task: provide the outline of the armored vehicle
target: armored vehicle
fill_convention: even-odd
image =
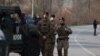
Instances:
[[[0,28],[0,56],[8,56],[8,44],[5,38],[4,34]]]
[[[28,33],[24,31],[26,31],[26,28],[24,27],[26,23],[25,24],[24,16],[23,16],[19,6],[0,6],[0,28],[4,33],[6,39],[9,46],[9,50],[8,48],[9,52],[14,52],[21,53],[23,48],[23,43],[22,39],[23,37],[23,33]]]

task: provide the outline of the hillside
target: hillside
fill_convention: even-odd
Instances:
[[[91,24],[95,18],[96,20],[97,18],[98,24],[100,21],[99,17],[100,19],[100,9],[99,4],[100,6],[100,0],[34,0],[34,13],[37,14],[42,15],[44,11],[47,11],[51,14],[56,14],[56,19],[63,17],[67,18],[66,19],[66,23],[69,24]],[[0,0],[0,4],[3,5],[9,5],[11,6],[18,5],[22,8],[21,9],[24,13],[31,14],[32,10],[32,0]]]

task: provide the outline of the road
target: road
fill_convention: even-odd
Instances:
[[[70,34],[69,45],[68,56],[100,56],[100,52],[99,54],[100,50],[100,35],[99,37],[100,31],[100,24],[98,27],[97,32],[97,36],[93,36],[93,29],[92,25],[84,25],[86,26],[82,25],[84,26],[72,26],[71,29],[73,30],[73,34],[71,36]],[[54,56],[58,56],[57,53],[57,49],[56,48],[57,44],[55,45]],[[14,56],[14,55],[10,55],[10,56]],[[15,55],[15,56],[19,56],[17,55]],[[41,54],[40,56],[42,56]]]
[[[69,56],[100,56],[100,52],[99,54],[100,50],[100,36],[98,36],[100,33],[100,24],[98,27],[97,32],[97,36],[93,36],[93,29],[92,25],[87,25],[89,26],[79,26],[75,27],[77,26],[73,27],[72,26],[73,34],[69,37],[71,37],[69,42],[70,44],[69,52]]]

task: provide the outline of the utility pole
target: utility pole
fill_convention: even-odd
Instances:
[[[91,10],[90,5],[90,0],[88,0],[88,4],[89,12],[89,18],[87,19],[91,20],[90,17]]]
[[[45,0],[43,0],[43,14],[45,11]]]
[[[50,13],[54,13],[52,11],[52,0],[50,0]]]
[[[33,19],[34,11],[34,0],[32,0],[32,17]]]
[[[5,0],[3,0],[3,6],[5,6]]]
[[[11,0],[9,0],[9,7],[11,4]]]

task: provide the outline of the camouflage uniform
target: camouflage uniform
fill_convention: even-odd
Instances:
[[[64,25],[59,27],[58,27],[57,31],[58,35],[59,36],[57,40],[57,44],[58,56],[62,56],[62,48],[64,48],[64,56],[68,56],[68,53],[69,41],[68,42],[69,36],[68,38],[69,34],[73,33],[72,32],[71,29]]]
[[[53,56],[53,53],[55,45],[55,39],[56,29],[54,21],[51,21],[51,30],[50,35],[51,33],[50,37],[51,43],[50,47],[51,45],[50,50],[50,56]]]
[[[51,42],[50,38],[51,32],[51,24],[49,20],[41,20],[38,24],[38,28],[40,35],[40,44],[41,46],[42,56],[50,56],[50,52]],[[43,36],[46,36],[46,39],[43,38]]]

